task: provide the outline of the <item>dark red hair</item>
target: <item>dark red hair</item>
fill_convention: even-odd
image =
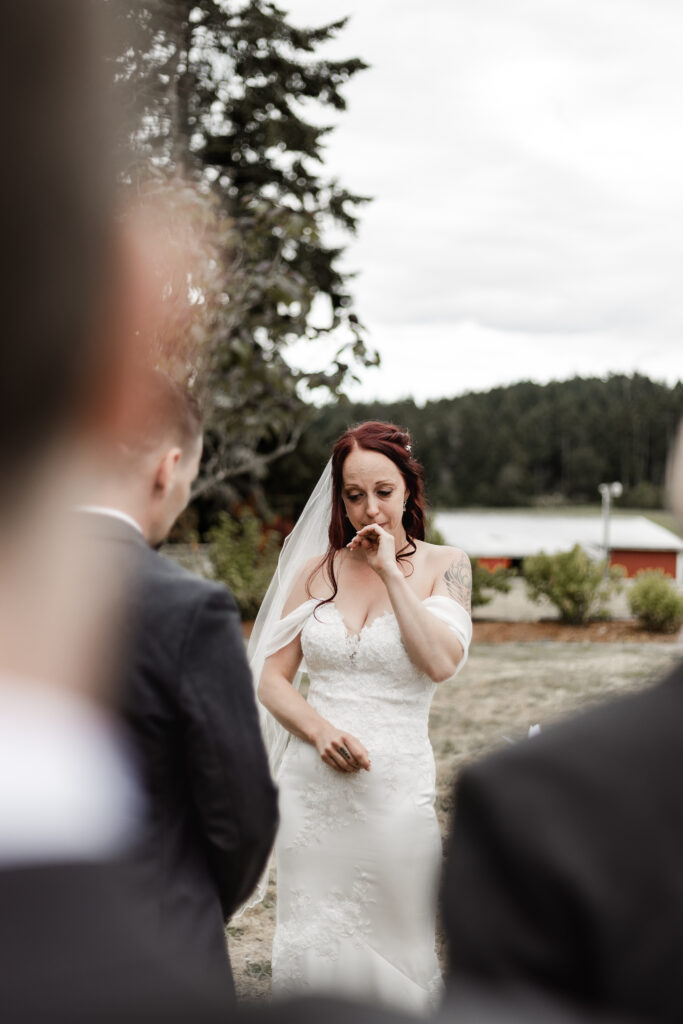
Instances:
[[[423,540],[425,536],[425,517],[424,470],[412,453],[413,443],[409,432],[395,425],[376,421],[368,421],[345,431],[335,443],[332,454],[332,508],[329,529],[329,547],[324,557],[309,578],[309,583],[323,565],[333,588],[333,595],[321,604],[334,600],[338,590],[334,567],[335,554],[347,545],[356,532],[346,515],[342,496],[344,463],[349,454],[356,448],[377,452],[387,457],[396,465],[404,480],[408,493],[402,522],[407,538],[407,545],[397,553],[397,561],[408,559],[416,550],[415,540]]]

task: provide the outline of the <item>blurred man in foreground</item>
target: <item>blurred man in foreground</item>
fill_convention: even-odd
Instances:
[[[223,924],[249,895],[261,873],[275,837],[277,801],[260,732],[253,687],[235,601],[225,586],[200,579],[151,549],[162,543],[188,500],[199,466],[202,448],[202,419],[197,405],[186,390],[158,371],[143,376],[144,405],[103,466],[97,506],[86,508],[86,528],[104,544],[115,564],[129,565],[133,579],[126,601],[125,628],[116,677],[117,693],[140,768],[147,805],[146,827],[136,853],[136,899],[149,910],[150,924],[160,938],[177,943],[179,955],[191,955],[212,978],[223,976],[227,990],[234,995]]]
[[[103,64],[98,6],[87,0],[9,0],[3,7],[0,70],[3,96],[13,105],[6,111],[0,218],[6,260],[2,284],[3,341],[0,380],[0,943],[0,1005],[3,1019],[13,1024],[224,1020],[221,994],[187,962],[175,962],[128,897],[128,879],[118,864],[138,826],[140,801],[125,750],[100,701],[103,671],[115,654],[110,636],[127,580],[107,555],[86,550],[74,528],[73,504],[83,501],[93,487],[94,468],[131,411],[128,396],[136,337],[130,329],[140,310],[155,311],[144,286],[144,274],[133,270],[134,251],[115,226],[111,119],[102,82]]]
[[[444,920],[448,941],[453,1006],[457,1012],[459,986],[473,981],[500,989],[522,986],[590,1014],[611,1013],[628,1019],[666,1022],[683,1020],[683,973],[680,968],[683,929],[683,667],[680,663],[667,678],[641,693],[613,701],[464,770],[457,785],[454,820],[443,889]],[[683,519],[683,430],[670,463],[670,491],[675,510]]]

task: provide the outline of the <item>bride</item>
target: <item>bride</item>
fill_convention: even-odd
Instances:
[[[435,766],[428,735],[429,707],[436,685],[451,678],[463,666],[471,637],[469,560],[461,550],[425,543],[422,469],[413,456],[410,435],[391,425],[370,421],[344,433],[335,444],[332,459],[286,546],[255,628],[250,649],[260,700],[267,710],[265,730],[280,788],[281,827],[275,847],[277,868],[277,921],[272,960],[274,993],[321,991],[345,994],[419,1012],[427,1011],[440,995],[441,980],[435,953],[435,894],[442,846],[435,813]],[[297,690],[303,659],[310,680],[307,700]]]

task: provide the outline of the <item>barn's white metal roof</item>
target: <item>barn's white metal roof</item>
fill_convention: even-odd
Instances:
[[[602,550],[603,528],[601,515],[568,515],[505,511],[443,511],[434,513],[434,524],[444,537],[446,543],[459,547],[473,557],[489,558],[493,557],[522,558],[544,551],[549,554],[569,550],[576,544],[599,556]],[[672,532],[641,515],[613,515],[610,519],[610,548],[619,550],[683,552],[683,540]]]

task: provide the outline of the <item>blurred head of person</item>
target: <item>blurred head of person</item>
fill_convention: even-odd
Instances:
[[[120,321],[113,311],[122,309],[120,289],[124,263],[115,219],[116,177],[110,134],[113,119],[110,93],[106,87],[102,18],[95,5],[84,0],[22,2],[11,0],[3,8],[3,30],[0,48],[0,78],[12,97],[5,110],[8,145],[3,156],[0,218],[5,256],[2,289],[3,342],[0,360],[0,517],[13,506],[22,509],[24,495],[42,469],[89,427],[92,432],[115,395],[123,353]]]
[[[6,0],[0,37],[0,84],[11,101],[4,106],[6,145],[0,169],[0,225],[5,257],[0,289],[3,335],[0,362],[0,679],[27,678],[96,692],[112,603],[119,600],[113,572],[93,564],[71,525],[73,506],[91,498],[102,455],[139,420],[148,396],[137,386],[147,338],[158,337],[163,320],[158,275],[153,274],[151,257],[164,248],[151,223],[119,216],[122,204],[118,184],[116,146],[120,136],[111,90],[111,5],[84,0]],[[191,449],[175,441],[181,454],[166,461],[160,488],[169,500],[168,520],[183,503],[200,444]],[[164,533],[166,519],[159,515],[154,535]]]
[[[175,521],[189,501],[192,485],[198,474],[202,451],[202,417],[199,405],[187,389],[159,371],[143,372],[134,390],[140,390],[140,399],[132,403],[133,414],[123,426],[121,436],[115,438],[101,473],[101,485],[98,492],[100,503],[127,513],[137,522],[149,544],[156,547],[165,540]]]
[[[67,584],[78,576],[73,539],[65,528],[67,507],[76,495],[88,441],[99,433],[117,400],[127,348],[116,311],[125,309],[121,288],[124,264],[116,224],[116,172],[109,138],[113,112],[106,84],[101,6],[82,0],[20,2],[9,0],[3,7],[3,30],[0,36],[0,81],[4,95],[13,97],[4,110],[7,144],[0,169],[0,225],[5,259],[0,288],[3,339],[0,353],[0,678],[32,678],[50,682],[86,682],[85,642],[76,641],[81,588]]]

